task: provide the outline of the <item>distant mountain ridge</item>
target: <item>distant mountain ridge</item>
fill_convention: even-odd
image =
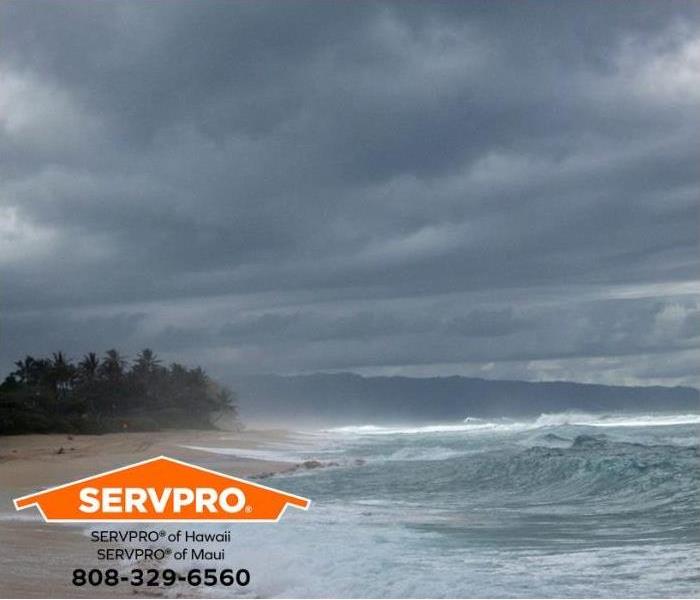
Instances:
[[[288,376],[274,375],[254,375],[237,377],[232,383],[238,394],[241,416],[244,421],[265,421],[281,423],[338,424],[359,423],[406,423],[452,421],[472,417],[518,417],[537,416],[543,413],[570,411],[655,411],[700,410],[700,393],[696,388],[651,386],[647,387],[615,386],[566,382],[534,382],[470,378],[458,376],[425,378],[400,377],[365,377],[352,373],[319,374]]]

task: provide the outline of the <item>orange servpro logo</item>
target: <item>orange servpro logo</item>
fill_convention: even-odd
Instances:
[[[35,505],[47,522],[84,522],[221,521],[266,522],[278,521],[288,505],[306,510],[311,503],[308,499],[164,456],[154,458],[15,499],[14,504],[18,511]]]

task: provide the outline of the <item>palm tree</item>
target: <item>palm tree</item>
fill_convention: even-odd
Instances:
[[[96,377],[100,362],[98,356],[93,352],[86,354],[78,365],[79,371],[82,379],[89,382],[93,381]]]
[[[215,400],[218,406],[222,408],[228,408],[233,407],[237,398],[236,394],[232,390],[224,386],[220,386],[215,396]]]
[[[32,356],[27,355],[24,360],[20,360],[15,362],[17,369],[14,373],[18,378],[20,383],[30,383],[34,372],[35,371],[36,361]]]
[[[140,375],[145,376],[153,374],[157,370],[161,363],[161,362],[152,350],[146,348],[139,353],[135,362],[133,369],[134,372]]]
[[[101,361],[95,353],[88,353],[75,365],[60,351],[47,358],[35,358],[28,356],[16,363],[16,370],[1,384],[0,431],[24,432],[31,431],[113,430],[115,426],[156,427],[209,427],[224,418],[234,426],[240,426],[236,415],[235,394],[213,382],[202,368],[190,369],[176,362],[165,369],[151,349],[145,349],[139,353],[132,368],[128,369],[126,359],[112,348]]]
[[[82,395],[87,407],[88,412],[94,415],[96,412],[96,405],[95,398],[96,394],[95,385],[100,364],[99,358],[93,351],[84,356],[78,365],[78,371],[82,386]]]
[[[232,390],[224,386],[216,386],[217,389],[213,395],[213,401],[215,407],[211,414],[211,419],[212,425],[217,425],[223,417],[228,417],[229,422],[228,427],[237,430],[241,428],[236,404],[237,396]]]
[[[49,367],[49,378],[55,393],[56,399],[65,398],[67,392],[71,389],[73,381],[75,377],[75,368],[65,357],[63,352],[59,351],[52,354]]]
[[[69,380],[73,374],[74,367],[64,356],[63,352],[59,351],[52,354],[51,364],[51,368],[57,381],[60,382],[64,382]]]
[[[101,379],[107,386],[101,399],[102,403],[109,408],[113,416],[116,414],[118,401],[123,404],[125,395],[124,376],[127,362],[116,349],[110,349],[105,353],[105,357],[102,361],[99,367],[98,373]]]
[[[106,353],[104,358],[99,368],[99,373],[109,381],[113,383],[120,381],[123,377],[127,362],[116,349],[109,349]]]
[[[47,359],[36,359],[28,355],[24,360],[16,361],[15,364],[18,368],[14,373],[21,383],[33,386],[50,382],[51,378],[51,361]]]

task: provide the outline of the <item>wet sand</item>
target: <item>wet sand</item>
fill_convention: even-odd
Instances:
[[[181,445],[222,446],[254,450],[268,442],[283,442],[287,434],[280,430],[236,432],[206,431],[186,431],[69,436],[61,434],[10,436],[0,437],[0,598],[126,597],[162,595],[156,588],[144,588],[92,586],[76,587],[70,582],[73,569],[83,567],[113,568],[113,564],[97,565],[93,549],[85,534],[86,525],[43,523],[34,508],[15,513],[12,498],[163,454],[237,476],[248,477],[293,469],[293,464],[218,455],[181,447]]]

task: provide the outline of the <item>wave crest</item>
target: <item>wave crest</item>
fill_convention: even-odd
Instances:
[[[468,416],[462,423],[407,426],[381,426],[370,424],[338,427],[325,430],[330,433],[362,435],[402,435],[441,434],[479,432],[516,432],[542,428],[567,426],[608,427],[653,427],[700,424],[700,414],[647,414],[643,415],[572,412],[544,413],[533,420],[521,420],[504,419],[487,420]]]

